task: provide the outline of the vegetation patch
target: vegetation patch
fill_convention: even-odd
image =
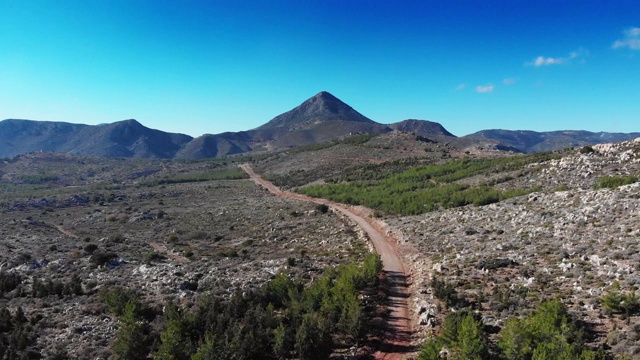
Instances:
[[[314,151],[322,150],[328,148],[341,144],[357,145],[361,145],[378,136],[378,134],[362,134],[348,137],[327,142],[311,144],[290,150],[290,152],[295,153]]]
[[[620,186],[626,185],[638,182],[639,180],[637,176],[630,175],[628,176],[606,176],[601,178],[594,188],[598,189],[607,188],[612,189],[616,188]]]
[[[363,180],[347,183],[310,186],[304,188],[300,191],[309,196],[326,198],[348,204],[361,205],[381,210],[393,214],[413,215],[436,210],[442,208],[451,208],[472,204],[478,206],[490,204],[513,197],[527,194],[538,190],[538,188],[499,190],[487,184],[476,186],[456,183],[456,181],[482,174],[518,170],[531,163],[550,159],[552,155],[547,153],[532,155],[490,159],[463,159],[440,164],[421,166],[378,180]]]
[[[159,332],[151,330],[151,325],[138,310],[142,307],[135,293],[121,288],[102,291],[102,299],[112,312],[120,316],[120,327],[113,349],[115,357],[121,359],[145,358],[151,353],[155,359],[279,359],[288,358],[311,359],[327,359],[337,347],[357,346],[366,334],[374,309],[365,306],[358,296],[367,288],[376,288],[382,265],[379,255],[369,255],[362,266],[351,264],[328,269],[322,276],[307,287],[300,281],[282,273],[255,292],[235,295],[229,299],[206,295],[189,311],[182,311],[172,304],[168,304],[163,314],[164,327]]]
[[[246,179],[250,177],[242,170],[236,167],[232,168],[224,169],[219,169],[203,172],[195,172],[182,175],[178,175],[171,177],[167,177],[151,180],[144,183],[143,185],[150,186],[154,186],[166,184],[188,183],[193,182],[200,182],[218,180],[227,180]]]
[[[493,346],[488,340],[488,335],[481,321],[477,315],[468,311],[451,312],[447,315],[439,336],[429,340],[424,344],[418,358],[419,360],[456,359],[503,359],[512,360],[549,359],[588,360],[605,359],[604,350],[594,352],[585,346],[583,331],[569,315],[566,309],[559,300],[554,300],[541,303],[533,315],[523,318],[510,318],[498,335],[497,346]],[[443,358],[443,354],[449,355]]]
[[[609,289],[607,294],[600,299],[601,302],[606,311],[612,314],[621,314],[628,319],[631,316],[640,312],[640,298],[635,294],[635,290],[625,293],[621,293],[621,284],[616,280]]]
[[[58,181],[56,180],[60,179],[55,175],[40,174],[36,175],[22,175],[18,177],[18,181],[21,183],[28,184],[41,184]]]

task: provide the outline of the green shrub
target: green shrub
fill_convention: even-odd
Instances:
[[[54,175],[38,174],[40,175],[22,175],[17,179],[21,182],[27,184],[40,184],[57,181],[59,178],[58,176]]]
[[[123,314],[128,303],[134,303],[136,311],[140,310],[139,301],[139,296],[132,290],[120,287],[113,287],[109,288],[100,288],[99,297],[103,303],[107,306],[108,310],[112,313],[119,316]]]
[[[422,347],[418,357],[419,360],[436,360],[441,359],[439,353],[443,348],[447,348],[451,353],[453,359],[463,359],[476,360],[489,359],[488,344],[487,337],[482,324],[479,318],[471,312],[460,311],[449,313],[446,317],[439,336],[436,338],[428,340]]]
[[[510,318],[500,332],[498,346],[507,360],[534,359],[546,359],[550,358],[570,360],[597,359],[597,354],[586,348],[584,344],[583,333],[571,318],[566,309],[558,299],[541,303],[533,315],[522,319]]]
[[[206,294],[190,312],[178,312],[174,306],[167,306],[164,317],[166,325],[160,336],[155,358],[190,359],[277,359],[286,358],[309,359],[328,359],[336,344],[349,347],[356,345],[363,338],[375,307],[366,308],[361,302],[358,295],[366,287],[375,282],[381,265],[378,255],[369,255],[362,266],[351,264],[328,269],[308,287],[304,287],[301,281],[281,273],[257,291],[234,295],[230,298],[221,298]]]
[[[638,182],[638,177],[630,175],[628,176],[606,176],[601,178],[594,188],[598,189],[607,188],[612,189],[616,188],[620,186],[626,185]]]
[[[603,306],[608,312],[615,314],[622,314],[628,318],[630,316],[640,311],[640,298],[635,293],[635,289],[625,294],[621,293],[621,287],[619,282],[615,281],[609,289],[607,294],[600,299]]]
[[[118,256],[116,253],[104,251],[96,251],[91,255],[90,260],[90,262],[95,265],[98,266],[103,266],[107,264],[112,260],[116,259]]]
[[[113,348],[114,358],[118,360],[127,360],[146,359],[149,353],[149,347],[150,343],[146,328],[146,324],[140,320],[138,316],[139,312],[139,305],[136,301],[130,300],[123,305],[119,324],[119,328]]]
[[[593,148],[593,147],[586,145],[588,146],[584,146],[580,149],[580,153],[583,154],[587,154],[594,153],[595,151]]]
[[[435,277],[432,280],[430,285],[433,291],[434,296],[439,300],[443,302],[445,306],[450,307],[456,305],[461,302],[461,299],[459,298],[454,284],[448,283]]]

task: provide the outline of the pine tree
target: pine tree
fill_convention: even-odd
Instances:
[[[469,314],[464,317],[459,326],[458,334],[458,338],[456,342],[456,351],[459,355],[461,359],[474,360],[478,360],[485,359],[487,355],[487,349],[488,349],[481,322],[475,319],[472,314]]]
[[[162,360],[184,360],[189,359],[192,349],[192,345],[188,336],[187,325],[175,305],[170,304],[166,307],[165,318],[167,322],[165,331],[161,335],[161,346],[155,354],[155,359]]]
[[[123,313],[120,319],[120,326],[113,349],[115,359],[120,360],[129,360],[146,359],[149,352],[148,338],[144,330],[145,324],[137,319],[137,304],[133,301],[129,301],[126,305]]]
[[[308,314],[303,317],[302,322],[296,333],[296,337],[295,348],[299,357],[303,360],[316,360],[327,359],[331,353],[333,345],[330,334],[323,323],[322,318],[315,314]]]
[[[222,341],[215,335],[207,334],[205,337],[205,342],[202,344],[200,346],[195,354],[191,356],[191,360],[225,360],[231,358],[231,354],[228,352],[226,347]]]

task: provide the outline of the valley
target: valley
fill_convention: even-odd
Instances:
[[[137,297],[157,315],[147,318],[150,334],[160,334],[166,323],[158,311],[169,302],[186,312],[193,311],[209,294],[229,299],[233,294],[254,292],[282,272],[311,284],[329,267],[360,262],[373,250],[381,254],[384,268],[383,286],[367,305],[374,322],[383,318],[388,325],[368,334],[359,353],[381,358],[411,358],[422,355],[421,344],[439,333],[450,315],[471,308],[483,325],[490,352],[503,335],[499,332],[512,318],[529,316],[543,300],[559,299],[584,331],[589,349],[604,348],[609,356],[635,357],[638,312],[633,306],[623,310],[603,301],[616,291],[629,302],[638,283],[638,174],[640,170],[640,147],[637,141],[597,145],[547,154],[515,155],[495,150],[459,151],[435,137],[429,140],[407,133],[391,133],[249,158],[191,161],[93,158],[62,154],[35,153],[4,160],[0,168],[2,176],[0,244],[3,282],[1,305],[11,312],[21,309],[31,324],[26,335],[32,343],[22,351],[45,356],[62,353],[73,358],[109,358],[122,321],[112,315],[103,299],[113,288],[134,289]],[[407,214],[388,212],[385,197],[401,198],[434,187],[456,186],[461,194],[477,187],[490,194],[529,188],[524,194],[446,205],[424,197],[422,211]],[[367,199],[354,196],[348,205],[304,195],[309,189],[365,183],[373,190],[391,180],[400,187],[364,208],[359,202]],[[350,350],[337,348],[334,356],[345,356]],[[290,190],[280,190],[258,174]],[[402,184],[405,178],[425,185]]]
[[[6,358],[106,359],[297,358],[303,359],[350,358],[402,359],[477,358],[528,359],[547,352],[562,351],[566,359],[635,359],[640,357],[638,279],[640,140],[596,144],[584,132],[574,147],[526,154],[538,140],[561,147],[559,139],[524,132],[510,141],[494,140],[490,131],[479,137],[455,137],[437,123],[412,120],[384,128],[327,93],[322,93],[250,133],[228,135],[236,142],[198,139],[200,155],[181,158],[190,140],[156,133],[155,142],[173,141],[175,154],[170,156],[137,140],[141,125],[134,122],[109,127],[142,153],[119,153],[122,157],[80,155],[73,150],[58,152],[37,151],[0,159],[0,324],[0,349]],[[223,157],[209,145],[242,149],[252,135],[250,150]],[[518,339],[526,339],[531,346],[521,346]]]

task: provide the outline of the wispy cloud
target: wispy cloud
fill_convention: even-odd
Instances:
[[[460,84],[454,88],[456,89],[454,90],[459,91],[465,89],[466,85],[465,83],[462,83]]]
[[[554,65],[558,65],[567,63],[574,59],[583,58],[588,55],[587,51],[583,49],[579,49],[579,50],[572,52],[566,57],[550,57],[538,56],[533,60],[525,63],[526,66],[533,66],[537,67]]]
[[[494,88],[495,88],[494,85],[488,84],[490,85],[482,86],[476,86],[476,92],[481,93],[489,93],[493,92]]]
[[[557,58],[538,56],[537,58],[532,61],[527,63],[527,65],[532,66],[541,67],[539,66],[544,66],[561,64],[564,62],[563,58]]]
[[[502,81],[504,85],[511,85],[515,84],[518,80],[518,78],[514,78],[516,77],[512,78],[506,78]]]
[[[640,50],[640,27],[633,27],[628,29],[623,32],[625,38],[617,40],[613,43],[612,48],[616,49],[619,48],[627,47],[633,50]]]

